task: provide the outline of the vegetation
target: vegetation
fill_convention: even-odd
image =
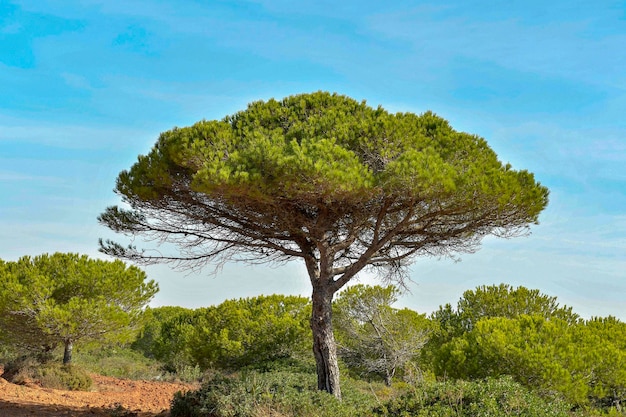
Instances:
[[[378,286],[370,287],[362,285],[357,285],[344,290],[334,305],[335,325],[338,336],[339,352],[340,357],[349,368],[360,377],[367,375],[376,375],[382,378],[387,386],[391,386],[392,380],[397,372],[410,380],[415,380],[421,373],[416,361],[421,349],[427,341],[431,330],[431,323],[425,316],[408,309],[396,309],[391,306],[396,302],[400,291],[394,286],[382,287]]]
[[[190,336],[190,354],[201,368],[206,369],[211,368],[233,370],[252,366],[257,367],[269,362],[284,359],[294,359],[309,351],[310,329],[307,325],[311,307],[308,300],[302,297],[273,295],[226,301],[217,306],[198,310],[198,320]]]
[[[473,381],[458,381],[431,383],[423,383],[408,393],[393,399],[374,409],[374,415],[389,417],[406,417],[410,416],[421,417],[501,417],[508,416],[531,417],[568,417],[568,407],[566,403],[557,399],[546,400],[517,384],[508,377]]]
[[[278,371],[261,373],[253,371],[234,375],[215,374],[198,390],[175,396],[171,410],[171,417],[203,417],[207,416],[224,417],[251,417],[261,415],[295,416],[304,417],[325,416],[342,417],[367,415],[376,404],[375,397],[351,380],[343,381],[349,383],[351,389],[347,390],[342,402],[327,393],[318,391],[314,372],[303,373],[290,371]]]
[[[132,345],[136,349],[143,352],[147,357],[154,358],[162,362],[168,372],[179,373],[188,368],[197,366],[204,370],[209,369],[235,370],[247,367],[261,368],[277,361],[299,360],[309,352],[310,329],[307,324],[310,313],[310,303],[307,298],[292,296],[273,295],[225,301],[219,305],[193,310],[168,307],[164,307],[148,310],[149,319],[141,335]]]
[[[25,256],[15,262],[0,262],[0,337],[10,344],[29,350],[35,350],[44,355],[61,343],[64,347],[63,364],[71,363],[74,343],[95,340],[102,342],[130,340],[138,328],[144,308],[158,290],[157,284],[153,281],[146,281],[146,273],[133,266],[126,266],[122,261],[102,261],[75,254],[56,253],[51,255],[46,254],[32,258]]]
[[[626,399],[626,324],[611,317],[600,319],[582,320],[567,307],[559,307],[556,299],[521,287],[516,289],[503,285],[497,287],[480,287],[475,291],[468,291],[460,301],[456,312],[448,306],[442,308],[432,316],[440,323],[440,334],[431,340],[430,353],[436,375],[454,378],[473,379],[510,375],[519,383],[547,397],[562,398],[576,407],[586,407],[590,405],[621,405]]]
[[[23,357],[7,363],[2,377],[16,384],[32,383],[36,383],[45,388],[72,390],[88,390],[92,384],[92,380],[84,369],[70,364],[50,363],[51,362],[43,363],[33,358]]]
[[[105,344],[98,340],[78,345],[72,366],[51,362],[50,358],[64,356],[64,345],[41,354],[22,356],[4,333],[0,346],[0,362],[4,369],[3,377],[17,383],[36,383],[49,388],[88,389],[91,382],[86,371],[126,378],[194,381],[204,381],[199,390],[177,395],[172,401],[172,416],[252,416],[275,415],[286,417],[324,415],[340,416],[523,416],[576,417],[625,416],[626,388],[626,324],[613,317],[584,319],[539,291],[502,285],[484,286],[465,292],[455,308],[447,304],[428,317],[407,309],[393,308],[398,288],[356,285],[343,291],[335,302],[334,311],[341,366],[347,371],[342,378],[343,401],[318,389],[315,365],[307,353],[311,330],[307,323],[312,301],[302,297],[275,295],[225,301],[218,305],[194,310],[177,307],[149,308],[132,343],[127,339]],[[15,266],[3,264],[5,278]]]
[[[116,191],[130,208],[108,207],[98,220],[115,231],[168,244],[159,251],[146,251],[109,241],[101,242],[101,251],[120,258],[144,263],[173,262],[179,266],[197,266],[229,260],[256,262],[280,262],[300,258],[306,266],[312,286],[311,325],[319,388],[340,397],[339,372],[332,322],[332,296],[365,268],[374,268],[387,276],[401,279],[407,265],[416,256],[447,255],[475,250],[486,235],[511,237],[525,232],[547,204],[548,190],[535,181],[531,173],[502,164],[483,138],[453,130],[445,120],[433,114],[391,113],[336,94],[319,92],[251,103],[247,109],[218,121],[202,121],[186,128],[176,128],[161,135],[151,152],[118,176]],[[178,248],[174,253],[160,255],[168,247]]]
[[[75,366],[97,374],[119,378],[138,380],[181,380],[192,381],[197,380],[200,376],[200,371],[192,376],[174,375],[166,370],[161,362],[147,357],[126,345],[101,346],[94,345],[77,349],[73,363]]]
[[[509,237],[525,233],[547,204],[548,190],[535,181],[531,173],[504,166],[482,138],[453,130],[446,121],[433,114],[391,113],[339,95],[320,92],[249,104],[247,109],[218,121],[206,121],[163,133],[151,152],[118,177],[116,191],[130,208],[108,207],[98,220],[115,231],[165,244],[162,251],[148,251],[101,240],[102,252],[139,263],[172,262],[182,268],[229,261],[284,262],[298,257],[305,263],[313,289],[311,298],[275,295],[224,301],[219,305],[196,309],[176,307],[145,308],[159,287],[135,266],[60,253],[0,262],[0,367],[3,377],[17,383],[35,382],[50,388],[89,389],[88,371],[127,378],[203,381],[201,389],[174,396],[171,416],[321,416],[496,416],[573,417],[626,416],[626,324],[613,317],[584,319],[552,297],[523,287],[483,286],[465,292],[455,307],[448,303],[430,316],[392,307],[400,291],[394,286],[346,286],[360,272],[368,267],[401,284],[407,265],[417,256],[447,256],[476,250],[485,235]],[[120,406],[111,412],[117,415],[135,414]]]

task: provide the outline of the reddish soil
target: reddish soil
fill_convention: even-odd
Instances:
[[[18,385],[10,383],[0,377],[0,417],[55,417],[60,416],[83,417],[165,417],[169,415],[170,402],[175,392],[198,388],[191,384],[126,380],[92,374],[93,386],[90,392],[72,391],[67,391],[43,388],[34,384]]]

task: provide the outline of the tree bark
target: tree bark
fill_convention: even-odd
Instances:
[[[318,285],[313,287],[312,301],[312,314],[310,323],[313,335],[313,350],[316,362],[318,381],[318,389],[326,391],[341,400],[341,394],[339,378],[339,371],[336,346],[332,326],[332,300],[334,292],[328,288],[324,288],[324,285]]]
[[[70,364],[72,359],[73,344],[72,340],[66,340],[65,343],[63,360],[63,364],[66,365]]]

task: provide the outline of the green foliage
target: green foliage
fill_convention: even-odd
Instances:
[[[432,315],[441,327],[430,342],[426,351],[437,375],[454,378],[473,379],[510,375],[518,382],[549,398],[559,397],[576,406],[585,407],[590,405],[607,408],[621,405],[626,399],[626,325],[615,318],[595,319],[584,321],[569,308],[559,306],[556,299],[522,287],[515,289],[502,283],[500,286],[482,287],[466,292],[454,311],[449,304]]]
[[[215,374],[198,390],[176,395],[172,403],[171,417],[203,417],[207,416],[224,417],[249,417],[263,415],[277,415],[287,417],[310,417],[325,416],[342,417],[366,415],[375,404],[375,398],[370,394],[365,394],[348,380],[343,400],[339,401],[331,395],[316,390],[316,376],[312,373],[274,372],[261,373],[252,371],[235,376]]]
[[[188,315],[192,313],[191,309],[175,306],[161,306],[163,307],[152,308],[148,307],[145,311],[144,318],[144,324],[137,337],[131,344],[132,349],[141,352],[147,357],[154,358],[158,357],[161,358],[165,356],[166,347],[158,344],[164,343],[167,337],[162,337],[162,328],[165,323],[176,320],[176,317]]]
[[[196,366],[206,369],[212,368],[225,369],[238,369],[244,367],[271,368],[276,361],[294,360],[308,352],[310,348],[308,341],[311,337],[309,323],[310,313],[310,303],[307,298],[292,296],[273,295],[225,301],[219,305],[193,310],[169,307],[154,308],[148,311],[149,318],[140,336],[133,344],[133,348],[164,363],[167,371],[174,373],[188,372]]]
[[[589,322],[580,322],[572,325],[560,319],[548,320],[542,317],[523,315],[517,318],[491,318],[480,320],[472,330],[446,344],[441,350],[441,357],[448,357],[442,367],[450,377],[465,378],[481,378],[486,376],[511,375],[520,383],[548,397],[562,396],[571,404],[578,406],[594,405],[608,407],[618,405],[626,400],[626,350],[621,346],[626,335],[626,324],[611,320],[595,319]]]
[[[115,231],[158,236],[177,245],[182,253],[175,257],[192,263],[195,255],[218,257],[245,251],[254,259],[269,261],[303,256],[296,251],[302,243],[302,236],[321,239],[313,230],[323,216],[326,230],[343,237],[358,254],[376,242],[383,245],[385,256],[391,248],[410,254],[436,248],[444,252],[464,250],[478,243],[481,237],[493,233],[507,235],[536,222],[548,199],[548,190],[535,181],[532,174],[524,170],[516,171],[501,163],[483,138],[456,131],[443,119],[430,112],[419,115],[408,113],[391,113],[338,94],[317,92],[273,100],[253,102],[245,110],[219,120],[201,121],[189,127],[178,128],[162,133],[151,152],[118,177],[116,189],[133,210],[110,207],[99,217],[100,221]],[[161,258],[110,242],[102,242],[101,250],[114,256],[151,262],[173,260],[169,257]],[[362,241],[353,237],[369,237],[374,228],[402,237],[375,242]],[[395,257],[376,257],[375,262],[368,259],[360,266],[394,264]],[[203,233],[208,230],[228,234],[232,239],[222,240],[219,233]],[[354,260],[349,251],[340,258],[344,261]],[[394,227],[406,215],[403,228]]]
[[[145,263],[174,262],[181,266],[202,266],[211,261],[241,260],[259,263],[283,262],[298,257],[305,263],[313,288],[314,355],[318,364],[320,387],[340,395],[337,361],[329,316],[332,296],[366,267],[380,268],[397,279],[416,255],[447,255],[475,250],[486,235],[514,236],[527,230],[548,203],[548,191],[526,170],[517,171],[501,163],[483,138],[454,130],[447,121],[429,112],[419,115],[408,113],[391,113],[338,94],[319,92],[251,103],[247,109],[218,121],[201,121],[189,127],[178,128],[162,133],[151,152],[117,177],[116,191],[130,208],[108,207],[98,220],[115,231],[132,236],[142,236],[176,250],[172,255],[101,240],[101,251],[117,257]],[[242,351],[251,351],[244,335],[231,336],[226,329],[216,339],[218,350],[239,358]]]
[[[199,390],[176,395],[172,403],[171,417],[241,417],[269,415],[276,415],[286,417],[341,416],[375,416],[398,417],[420,416],[427,417],[500,417],[504,416],[541,417],[569,417],[568,404],[558,400],[545,400],[515,382],[509,377],[476,381],[434,382],[422,382],[401,396],[397,390],[387,394],[388,399],[383,398],[382,388],[348,379],[344,379],[344,397],[341,403],[330,395],[315,391],[315,377],[312,373],[304,374],[283,372],[261,373],[253,372],[230,376],[215,374]]]
[[[449,370],[444,363],[449,360],[449,349],[445,345],[452,342],[454,338],[461,337],[467,332],[471,331],[481,319],[500,317],[507,318],[516,318],[522,315],[533,315],[549,319],[558,318],[569,324],[574,324],[580,320],[579,316],[572,312],[571,307],[559,306],[556,297],[552,297],[542,294],[536,289],[530,290],[522,286],[515,288],[507,284],[481,286],[464,292],[455,309],[449,304],[439,308],[431,317],[437,328],[433,333],[424,353],[425,361],[430,362],[437,375],[448,375]]]
[[[613,317],[594,318],[574,328],[576,343],[583,345],[586,353],[583,359],[587,365],[585,371],[590,371],[590,377],[588,381],[590,392],[590,396],[594,405],[606,408],[615,407],[623,408],[626,403],[626,324]]]
[[[122,262],[96,260],[74,254],[56,253],[52,255],[43,255],[32,258],[24,257],[15,262],[5,262],[0,272],[0,328],[4,340],[27,349],[43,351],[48,351],[60,344],[71,345],[75,342],[92,340],[107,341],[130,340],[140,322],[143,308],[159,289],[154,281],[146,281],[146,273],[133,266],[128,267]]]
[[[191,338],[198,323],[199,311],[178,307],[169,307],[149,308],[146,313],[146,323],[139,336],[131,345],[133,349],[143,353],[146,357],[156,359],[162,363],[166,371],[172,373],[187,372],[189,367],[193,368],[198,364],[191,355]]]
[[[377,188],[389,194],[414,192],[424,195],[456,192],[463,193],[468,186],[475,190],[477,182],[482,195],[498,196],[503,206],[507,203],[530,203],[531,198],[547,195],[545,188],[537,187],[529,193],[528,186],[534,183],[531,175],[524,171],[518,172],[502,165],[483,139],[452,130],[446,121],[429,112],[419,117],[413,114],[389,114],[381,108],[375,109],[344,96],[320,92],[289,97],[281,101],[253,102],[246,110],[218,121],[202,121],[188,128],[177,128],[162,134],[152,153],[140,159],[131,172],[124,172],[119,176],[118,189],[126,197],[149,199],[156,198],[175,182],[170,170],[175,165],[192,175],[192,188],[207,194],[222,193],[229,198],[257,196],[263,198],[270,196],[309,201],[313,195],[344,196],[366,195]],[[540,198],[533,210],[540,210],[545,202]]]
[[[5,344],[0,341],[0,365],[4,364],[10,361],[15,359],[19,356],[18,351],[14,347],[9,344]]]
[[[92,381],[88,374],[81,368],[74,365],[62,365],[58,363],[50,364],[38,369],[40,383],[42,387],[58,389],[88,391],[92,384]]]
[[[92,384],[92,380],[83,368],[73,365],[62,365],[58,363],[43,363],[31,357],[22,357],[8,363],[2,376],[11,382],[16,384],[35,383],[40,385],[45,388],[69,390],[79,390],[84,391],[89,390]]]
[[[149,380],[166,378],[161,363],[153,359],[147,358],[140,353],[123,346],[90,346],[76,351],[73,363],[89,371],[97,374],[119,378],[138,380],[142,379]]]
[[[379,375],[388,385],[397,373],[407,377],[419,374],[416,361],[421,349],[427,341],[431,328],[431,323],[425,316],[408,309],[397,309],[390,307],[397,299],[400,290],[393,286],[382,287],[376,286],[355,285],[344,290],[334,304],[333,309],[335,326],[339,348],[339,354],[348,367],[357,375]]]
[[[374,410],[374,415],[389,417],[494,417],[516,416],[521,417],[568,417],[568,406],[563,402],[556,400],[547,401],[521,386],[508,377],[494,379],[487,379],[483,381],[462,381],[427,383],[421,384],[409,393],[391,400]]]
[[[558,318],[572,324],[579,320],[579,316],[572,312],[571,307],[559,305],[556,298],[541,293],[536,289],[528,289],[522,286],[515,288],[503,283],[499,285],[480,286],[473,290],[465,291],[457,304],[455,311],[450,304],[440,308],[433,315],[433,319],[439,322],[442,328],[452,335],[458,335],[473,328],[478,321],[484,318],[498,317],[515,318],[521,315],[535,315],[547,318]]]
[[[306,298],[293,296],[271,295],[235,300],[228,300],[217,306],[198,310],[197,315],[197,322],[194,326],[189,342],[189,349],[194,360],[204,369],[209,368],[235,369],[245,366],[256,365],[260,366],[264,363],[286,358],[296,357],[310,349],[308,342],[311,338],[309,325],[310,311],[310,303]]]

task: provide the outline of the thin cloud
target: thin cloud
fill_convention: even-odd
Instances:
[[[110,150],[114,149],[125,150],[133,147],[133,142],[128,140],[146,136],[146,131],[132,128],[66,124],[55,122],[42,122],[38,123],[31,120],[20,118],[13,118],[0,116],[0,144],[10,142],[18,143],[22,142],[35,143],[62,148],[77,150],[94,150],[103,149]]]
[[[61,177],[50,176],[46,176],[30,175],[17,172],[5,171],[0,171],[0,182],[28,182],[32,181],[35,182],[51,184],[56,185],[62,185],[66,183],[65,179]]]
[[[451,7],[435,9],[422,7],[374,15],[369,20],[369,27],[384,36],[409,42],[412,46],[413,51],[419,51],[422,56],[438,57],[448,60],[458,55],[494,62],[501,66],[517,70],[558,77],[611,87],[623,87],[626,78],[621,70],[626,64],[626,55],[623,48],[626,38],[624,34],[621,11],[616,9],[612,12],[598,13],[598,8],[594,6],[593,14],[571,7],[565,18],[536,22],[522,19],[523,11],[513,10],[495,15],[486,14],[484,20],[477,20],[476,10],[470,10],[459,7]]]

